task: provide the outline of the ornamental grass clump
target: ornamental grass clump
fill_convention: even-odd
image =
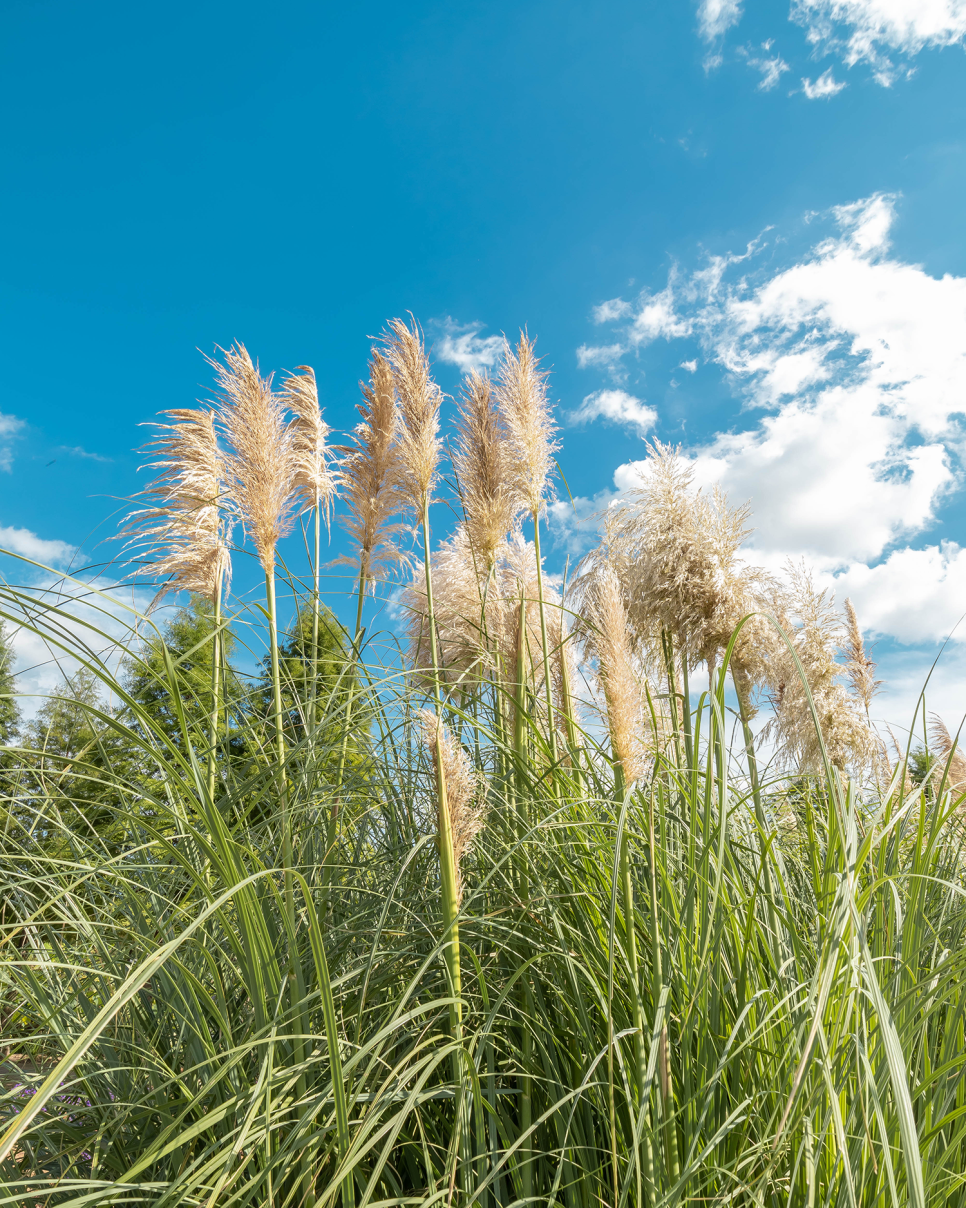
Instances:
[[[541,564],[539,523],[551,492],[556,436],[546,377],[525,334],[493,374],[464,381],[450,479],[444,457],[447,414],[418,325],[394,319],[372,356],[358,425],[331,454],[313,372],[301,366],[276,389],[241,344],[219,358],[217,407],[167,413],[151,451],[155,477],[125,529],[139,577],[157,588],[226,598],[224,620],[211,632],[212,604],[187,598],[176,635],[96,582],[70,581],[61,595],[0,583],[0,620],[58,655],[85,689],[82,748],[47,709],[43,752],[11,740],[0,752],[0,1093],[0,1205],[81,1208],[129,1203],[169,1208],[513,1208],[678,1208],[698,1204],[768,1208],[919,1208],[960,1204],[966,1191],[966,1083],[962,1007],[966,981],[966,862],[962,848],[966,760],[940,720],[886,756],[875,726],[879,685],[858,617],[797,568],[769,576],[748,556],[749,510],[697,485],[685,454],[654,443],[637,487],[608,509],[600,544],[565,591]],[[345,527],[353,573],[343,601],[355,631],[327,616],[325,660],[303,634],[320,607],[319,551],[304,589],[290,528],[311,510],[318,526],[331,509]],[[237,558],[249,549],[267,581],[264,607],[228,585],[228,530],[235,521]],[[275,588],[283,561],[295,611],[281,704]],[[230,699],[209,717],[196,666],[210,641]],[[228,626],[271,647],[271,673],[233,665]],[[393,580],[408,516],[422,567],[401,586]],[[382,594],[392,629],[383,645],[363,626],[365,600]]]

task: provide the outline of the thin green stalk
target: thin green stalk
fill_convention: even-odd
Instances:
[[[450,1008],[451,1028],[455,1040],[460,1035],[462,1019],[462,995],[459,940],[457,882],[452,826],[448,803],[446,782],[442,759],[436,757],[436,772],[440,868],[444,932],[447,937],[445,956],[455,1002]],[[427,624],[429,629],[434,703],[439,726],[443,725],[437,637],[436,633],[430,549],[429,504],[428,494],[424,494],[422,500],[422,528],[427,606]]]
[[[222,637],[220,632],[221,616],[221,578],[219,574],[213,600],[214,607],[213,620],[214,624],[212,654],[212,694],[210,728],[210,743],[208,765],[208,792],[210,803],[214,802],[217,768],[220,719],[221,665]]]
[[[556,728],[554,724],[554,715],[551,668],[543,586],[543,578],[540,547],[539,512],[533,512],[534,532],[534,550],[536,565],[539,611],[540,615],[542,650],[544,665],[544,675],[551,758],[555,765],[557,760]],[[552,782],[555,789],[556,778]]]

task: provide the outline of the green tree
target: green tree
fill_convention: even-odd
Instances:
[[[16,684],[13,669],[14,655],[12,639],[4,623],[0,621],[0,745],[6,746],[16,738],[19,731],[20,721],[20,711],[16,694]]]
[[[341,755],[347,727],[347,707],[351,699],[357,698],[357,674],[344,631],[330,609],[320,604],[317,647],[313,642],[314,607],[311,600],[301,606],[279,647],[279,655],[286,743],[289,748],[297,748],[310,732],[315,750],[326,766],[336,766]],[[256,706],[267,725],[271,723],[272,682],[270,664],[266,658],[256,690]],[[361,745],[355,728],[346,745],[347,757],[356,758]]]
[[[194,594],[187,606],[181,607],[160,633],[154,632],[145,642],[137,657],[126,660],[124,681],[126,689],[138,704],[147,710],[177,745],[183,749],[185,729],[200,744],[208,744],[212,703],[212,687],[214,612],[211,600]],[[222,629],[223,660],[222,691],[227,708],[223,713],[226,753],[232,750],[232,718],[239,707],[243,692],[238,676],[231,668],[230,659],[237,640],[229,628]]]

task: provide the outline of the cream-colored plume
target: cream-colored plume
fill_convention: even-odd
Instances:
[[[966,792],[966,758],[958,741],[954,749],[953,739],[940,716],[933,714],[930,727],[930,737],[933,744],[936,760],[931,773],[937,788],[945,776],[945,786],[955,798]]]
[[[788,601],[791,615],[781,615],[778,619],[789,636],[807,680],[830,762],[841,770],[867,767],[877,759],[882,745],[867,721],[864,705],[838,681],[847,672],[835,657],[845,638],[845,629],[827,591],[817,591],[805,568],[790,566]],[[780,753],[802,771],[822,772],[821,748],[801,674],[784,642],[774,648],[768,668],[774,716],[766,729],[775,734]]]
[[[596,657],[599,684],[604,696],[614,759],[622,768],[628,786],[644,774],[644,729],[641,699],[641,685],[635,670],[631,638],[620,583],[611,567],[603,566],[598,569],[586,601],[587,641]]]
[[[142,493],[152,504],[130,514],[122,531],[129,548],[147,547],[155,575],[170,578],[162,591],[185,590],[213,599],[220,590],[227,591],[230,575],[227,523],[222,519],[222,507],[228,503],[224,493],[225,466],[218,444],[212,411],[182,409],[161,412],[174,423],[156,425],[162,434],[143,449],[155,458],[148,465],[159,473]]]
[[[465,514],[465,524],[472,552],[486,572],[494,565],[497,553],[515,522],[519,509],[512,483],[510,450],[499,412],[495,405],[490,380],[474,371],[466,377],[459,407],[460,417],[454,462]]]
[[[338,477],[327,444],[327,437],[330,430],[320,411],[316,377],[310,366],[299,366],[296,372],[289,374],[283,384],[282,399],[294,416],[291,422],[291,451],[293,466],[292,486],[297,495],[297,506],[303,511],[319,507],[328,520],[331,504],[337,492]]]
[[[465,528],[461,524],[432,554],[431,567],[440,664],[444,681],[454,687],[498,674],[510,679],[515,673],[521,595],[525,603],[526,631],[524,638],[526,680],[537,688],[543,683],[540,618],[534,545],[517,534],[496,549],[491,575],[475,561]],[[411,661],[419,670],[431,670],[425,585],[422,566],[405,590],[401,601],[410,614],[409,632]],[[562,625],[560,598],[554,588],[545,583],[544,597],[551,651],[560,647]]]
[[[397,452],[398,460],[398,484],[406,502],[421,516],[424,503],[431,494],[436,482],[440,449],[439,430],[439,412],[443,395],[431,377],[421,332],[414,320],[411,328],[398,318],[390,322],[385,345],[387,358],[392,368],[400,418]]]
[[[850,599],[846,598],[844,604],[847,638],[845,647],[846,663],[846,675],[853,694],[863,707],[868,718],[872,700],[883,683],[875,679],[876,664],[867,653],[855,610]]]
[[[232,493],[247,534],[253,542],[264,571],[270,573],[274,565],[277,542],[293,528],[296,498],[294,490],[295,463],[291,430],[286,423],[283,405],[271,387],[271,378],[264,379],[242,343],[224,352],[224,364],[213,360],[208,361],[215,368],[220,389],[219,416],[232,449],[228,465],[233,480]]]
[[[361,384],[364,401],[357,409],[361,417],[352,434],[353,444],[339,447],[343,496],[349,510],[341,521],[356,547],[361,575],[367,585],[372,583],[376,569],[385,562],[398,562],[401,556],[394,539],[402,526],[391,523],[396,500],[395,493],[398,464],[396,442],[398,430],[396,397],[392,366],[378,350],[373,350],[369,366],[370,374],[369,385]]]
[[[435,770],[444,782],[452,832],[456,878],[457,905],[462,902],[464,887],[462,863],[484,824],[485,812],[481,802],[480,781],[464,749],[453,737],[435,714],[427,710],[421,710],[420,718],[424,739],[432,757]]]
[[[636,650],[652,663],[660,666],[663,634],[671,635],[676,653],[691,667],[704,661],[712,670],[744,616],[773,608],[775,583],[762,569],[745,564],[738,551],[748,534],[749,507],[731,508],[720,490],[706,495],[693,487],[693,467],[673,448],[656,442],[649,446],[640,487],[631,490],[607,512],[605,543],[588,558],[581,572],[593,576],[595,564],[603,559],[613,568],[620,580]],[[731,669],[747,715],[753,713],[752,690],[764,677],[768,652],[774,644],[773,629],[765,617],[752,615],[742,628],[732,654]]]
[[[553,457],[558,447],[554,440],[556,430],[547,394],[547,373],[539,369],[539,362],[534,353],[534,343],[522,332],[516,352],[505,342],[496,391],[500,413],[507,431],[510,457],[510,483],[519,509],[531,515],[539,514],[543,509],[551,486],[550,477],[553,466]]]

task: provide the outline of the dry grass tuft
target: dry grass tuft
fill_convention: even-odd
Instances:
[[[464,890],[462,863],[484,825],[485,812],[481,804],[480,779],[464,749],[453,737],[435,714],[428,710],[422,710],[419,715],[425,741],[433,760],[435,770],[441,775],[444,782],[452,832],[456,875],[457,907],[461,903]]]
[[[640,682],[635,671],[631,637],[619,581],[612,568],[603,565],[596,573],[585,604],[587,642],[597,661],[598,681],[606,702],[607,719],[614,759],[621,766],[627,785],[643,776],[645,766]]]
[[[233,481],[232,494],[245,529],[254,544],[263,569],[268,575],[274,566],[277,542],[293,528],[295,462],[292,435],[286,422],[283,404],[271,387],[271,378],[264,379],[242,343],[224,352],[224,364],[208,359],[216,371],[220,393],[218,414],[232,448],[229,469]]]
[[[543,509],[550,482],[554,454],[559,446],[554,439],[556,430],[547,396],[547,373],[539,369],[539,362],[534,353],[535,343],[522,332],[516,352],[506,342],[496,391],[499,408],[508,435],[510,464],[509,484],[515,498],[517,507],[531,515],[538,515]]]
[[[421,515],[424,503],[431,495],[436,482],[440,448],[439,433],[439,413],[443,395],[431,377],[421,331],[414,320],[411,328],[398,318],[390,322],[385,345],[387,358],[392,368],[399,409],[398,462],[398,484],[405,501]]]
[[[432,553],[431,566],[440,666],[443,679],[451,689],[475,684],[482,678],[516,675],[520,598],[524,598],[526,631],[524,641],[527,681],[537,687],[544,681],[535,549],[518,534],[498,545],[489,573],[476,561],[465,526],[461,526]],[[404,591],[401,604],[409,611],[409,652],[413,667],[430,672],[431,662],[424,574],[422,567]],[[556,651],[561,645],[562,613],[558,594],[545,583],[544,597],[551,648]]]
[[[387,562],[398,562],[401,556],[394,540],[401,527],[390,522],[394,510],[398,465],[396,442],[398,431],[398,412],[392,366],[378,350],[373,350],[369,367],[369,384],[361,384],[364,401],[357,409],[361,417],[352,434],[353,444],[339,447],[343,496],[349,507],[349,512],[341,521],[357,549],[358,564],[364,584],[371,584],[377,568]]]
[[[866,652],[862,634],[852,602],[847,598],[844,603],[847,638],[845,647],[846,663],[846,674],[852,693],[861,704],[868,716],[873,698],[883,683],[875,679],[876,663]]]
[[[487,572],[494,564],[498,550],[516,521],[519,509],[512,483],[512,460],[506,435],[488,378],[472,371],[466,378],[459,407],[460,418],[454,464],[457,473],[465,515],[465,525],[473,553]]]
[[[936,760],[932,772],[937,788],[945,776],[945,786],[954,797],[966,793],[966,759],[958,742],[954,748],[954,742],[945,724],[938,715],[933,714],[930,726],[930,737],[935,749]]]
[[[327,445],[329,426],[325,423],[320,409],[315,374],[311,367],[299,366],[296,372],[288,375],[283,385],[282,399],[294,416],[290,426],[293,469],[292,486],[297,495],[301,510],[310,510],[318,506],[328,519],[332,502],[337,493],[338,475],[331,462],[331,455]]]
[[[841,770],[865,767],[878,759],[882,746],[868,723],[862,703],[838,681],[846,670],[835,658],[846,631],[827,591],[818,592],[805,568],[790,566],[788,602],[791,614],[778,618],[790,637],[808,683],[830,762]],[[774,716],[768,728],[776,735],[780,752],[801,770],[818,773],[822,770],[821,745],[800,673],[788,648],[782,643],[775,648],[769,668]]]
[[[128,538],[128,547],[147,546],[153,556],[153,570],[158,577],[170,576],[162,591],[185,590],[213,599],[220,589],[227,590],[231,571],[226,528],[221,519],[221,507],[224,503],[225,464],[219,448],[212,411],[183,409],[161,412],[174,423],[156,425],[162,434],[144,448],[155,457],[148,465],[160,473],[142,493],[153,504],[130,514],[121,535]]]

